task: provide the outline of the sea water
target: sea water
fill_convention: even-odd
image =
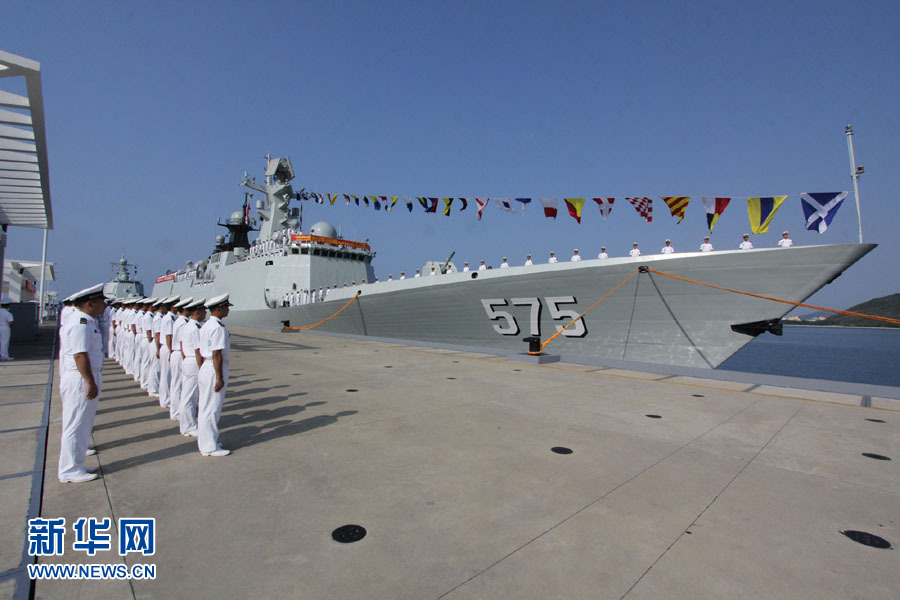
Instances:
[[[808,326],[786,326],[782,337],[766,333],[760,335],[722,364],[718,369],[891,386],[900,387],[900,329]]]

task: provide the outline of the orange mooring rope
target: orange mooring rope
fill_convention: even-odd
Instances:
[[[536,352],[529,351],[529,354],[534,355],[540,354],[546,346],[568,328],[576,322],[580,320],[604,300],[621,287],[634,276],[640,272],[639,270],[629,275],[629,276],[600,299],[592,305],[583,313],[574,319],[556,333],[541,344],[540,350]]]
[[[648,272],[694,284],[729,292],[782,303],[838,314],[857,317],[900,325],[900,319],[885,317],[835,309],[786,300],[709,284],[686,278],[665,273],[647,267],[643,267],[633,273],[579,316],[574,319],[559,331],[541,344],[540,352],[528,352],[533,355],[540,354],[547,345],[569,327],[584,316],[639,272]]]
[[[321,321],[317,323],[309,325],[297,327],[283,327],[282,331],[289,330],[307,330],[312,329],[321,325],[335,317],[343,311],[361,295],[361,293],[359,290],[354,297],[350,299],[347,303],[336,312],[332,315]]]
[[[846,311],[775,298],[757,294],[727,288],[697,281],[686,278],[665,273],[648,268],[647,271],[653,273],[675,279],[699,285],[739,294],[802,307],[828,312],[880,321],[900,325],[900,319],[895,319],[891,318]]]

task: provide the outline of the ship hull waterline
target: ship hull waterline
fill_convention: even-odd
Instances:
[[[344,311],[312,331],[319,331],[522,352],[528,349],[522,338],[535,335],[545,340],[643,266],[701,282],[801,303],[874,248],[875,244],[842,244],[817,246],[589,260],[390,281],[333,290],[325,302],[289,307],[248,309],[236,304],[227,320],[236,324],[274,328],[284,325],[301,326],[316,323],[331,316],[359,290],[362,295]],[[732,325],[782,318],[794,306],[728,292],[649,273],[638,273],[583,318],[583,325],[576,324],[549,344],[544,351],[558,354],[714,369],[753,338],[733,330]],[[251,283],[222,273],[213,282],[195,286],[192,281],[157,283],[153,296],[173,295],[211,297]]]

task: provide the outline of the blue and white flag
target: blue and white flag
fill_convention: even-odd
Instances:
[[[826,231],[843,200],[846,198],[849,192],[846,191],[837,193],[800,193],[802,207],[806,220],[806,230],[816,230],[821,234]]]
[[[515,209],[512,204],[511,200],[508,198],[495,198],[495,201],[498,207],[503,211],[515,214]]]

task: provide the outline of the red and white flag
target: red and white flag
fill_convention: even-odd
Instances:
[[[608,220],[609,215],[611,212],[615,198],[609,197],[605,198],[599,197],[601,198],[592,198],[597,204],[602,216],[603,216],[604,220]]]
[[[480,222],[484,209],[490,201],[490,198],[475,198],[475,201],[478,207],[477,213],[477,217]]]
[[[556,218],[558,210],[558,202],[556,198],[539,198],[544,210],[545,217],[550,218]]]
[[[652,222],[652,199],[648,197],[625,197],[634,207],[637,212],[647,223]]]

